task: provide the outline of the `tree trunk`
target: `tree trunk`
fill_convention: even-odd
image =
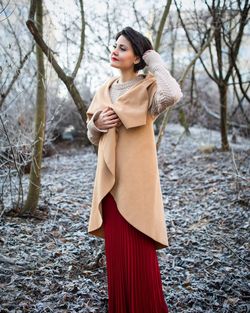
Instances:
[[[220,100],[220,119],[221,137],[221,147],[222,151],[227,151],[229,150],[229,146],[227,134],[227,85],[225,84],[219,86]]]
[[[81,96],[75,84],[74,80],[79,69],[83,56],[84,47],[85,41],[85,23],[84,16],[83,1],[79,0],[81,9],[80,8],[81,14],[82,27],[81,30],[81,42],[79,56],[73,72],[71,75],[67,75],[66,73],[59,64],[54,56],[55,52],[47,45],[41,33],[38,28],[34,23],[34,18],[36,10],[37,4],[36,0],[31,0],[30,3],[29,17],[26,23],[27,26],[33,36],[34,39],[39,46],[47,57],[48,60],[59,77],[65,85],[69,92],[79,112],[83,122],[83,126],[84,126],[86,130],[86,117],[87,105]],[[87,131],[83,133],[83,139],[85,144],[90,144],[89,140],[87,136]]]
[[[154,44],[154,48],[158,53],[161,43],[162,36],[164,28],[167,18],[169,14],[170,8],[172,1],[173,0],[167,0],[166,3],[164,10],[162,14],[158,29],[157,30],[156,39]],[[158,136],[160,129],[160,125],[162,124],[163,118],[164,117],[163,114],[160,114],[160,115],[156,120],[154,124],[156,129],[156,133]]]
[[[40,191],[41,169],[42,157],[44,138],[46,119],[46,113],[45,108],[46,104],[45,81],[45,73],[43,52],[40,47],[36,44],[37,71],[37,82],[36,105],[35,128],[35,139],[33,151],[32,156],[32,162],[29,181],[29,188],[27,198],[21,213],[34,213],[36,209],[38,204]],[[40,33],[42,34],[43,30],[43,7],[42,0],[37,0],[36,22]]]

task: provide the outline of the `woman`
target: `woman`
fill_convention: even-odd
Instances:
[[[105,246],[108,286],[108,313],[168,313],[168,308],[164,298],[160,273],[156,250],[169,246],[168,242],[158,167],[153,124],[156,118],[169,107],[177,103],[183,95],[179,85],[169,72],[160,56],[153,48],[148,38],[130,27],[126,27],[116,35],[114,49],[111,54],[111,66],[120,70],[120,76],[109,78],[97,91],[87,111],[88,138],[93,144],[98,146],[98,156],[88,231],[91,234],[105,239]],[[147,75],[137,73],[147,65],[150,70]]]

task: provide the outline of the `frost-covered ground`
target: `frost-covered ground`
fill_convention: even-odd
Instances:
[[[170,247],[157,251],[165,297],[170,313],[193,312],[217,312],[221,313],[234,312],[250,312],[250,275],[249,270],[250,258],[249,249],[250,163],[250,141],[238,137],[238,144],[232,144],[234,153],[217,151],[209,152],[215,146],[220,148],[220,136],[218,132],[200,128],[191,127],[191,136],[180,139],[182,128],[176,125],[169,125],[158,154],[161,184],[165,207],[165,213]],[[72,148],[44,160],[40,208],[48,208],[48,218],[43,221],[2,216],[0,227],[0,312],[54,312],[85,312],[106,313],[108,299],[104,247],[104,240],[88,235],[87,229],[96,164],[96,157],[91,146],[79,150]],[[24,180],[24,189],[27,190],[27,176]]]

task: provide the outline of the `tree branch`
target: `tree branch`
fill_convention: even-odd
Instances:
[[[29,17],[26,23],[27,26],[33,36],[34,39],[48,59],[51,64],[59,77],[64,83],[68,90],[73,100],[74,101],[81,116],[85,127],[86,127],[86,106],[78,90],[74,84],[73,79],[72,77],[66,75],[65,73],[54,57],[54,53],[50,47],[46,44],[38,30],[35,24],[34,19],[34,15],[36,11],[36,2],[35,0],[31,0],[31,3],[29,13]]]
[[[72,74],[72,79],[74,80],[80,67],[81,62],[83,58],[84,47],[85,41],[85,21],[83,5],[83,1],[81,0],[79,0],[80,4],[81,20],[81,26],[82,24],[81,31],[81,39],[79,55],[75,68]]]
[[[166,23],[167,15],[168,17],[170,7],[172,0],[167,0],[167,2],[165,6],[164,11],[161,18],[159,26],[157,33],[157,35],[154,48],[157,52],[159,50],[160,44],[161,39],[165,23]]]

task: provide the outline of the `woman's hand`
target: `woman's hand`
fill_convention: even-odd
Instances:
[[[155,50],[154,49],[150,49],[146,51],[145,51],[142,57],[147,66],[158,64],[162,64],[163,62],[163,61],[160,54]]]
[[[100,129],[106,129],[104,130],[114,127],[118,127],[122,125],[122,123],[119,117],[118,116],[111,107],[106,107],[99,115],[95,122],[96,127],[97,127]]]

